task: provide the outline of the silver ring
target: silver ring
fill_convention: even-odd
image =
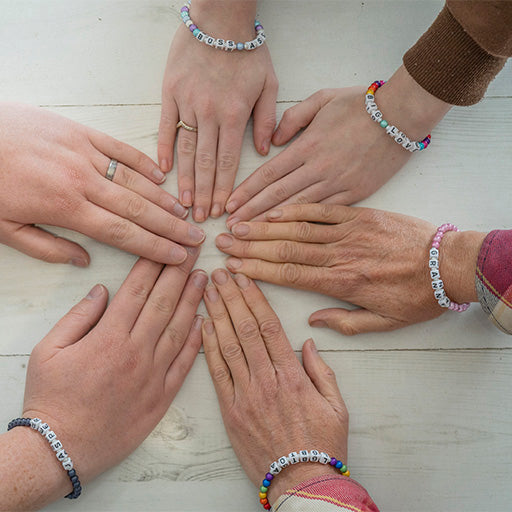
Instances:
[[[117,168],[118,162],[118,161],[114,159],[111,159],[109,166],[105,175],[106,178],[111,181],[113,180]]]

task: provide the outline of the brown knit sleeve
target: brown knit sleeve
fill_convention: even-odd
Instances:
[[[505,64],[507,57],[490,53],[491,49],[506,53],[512,44],[512,1],[502,2],[463,0],[463,4],[474,4],[469,16],[465,10],[464,26],[474,30],[471,36],[449,10],[453,4],[460,4],[460,1],[449,1],[430,28],[404,56],[403,61],[408,72],[419,85],[434,96],[450,104],[457,105],[471,105],[477,103],[483,96],[488,86]],[[497,13],[495,4],[503,4],[503,19],[509,18],[509,22],[497,23],[495,19]],[[468,7],[456,6],[457,14]],[[478,42],[489,44],[487,51]],[[493,16],[488,15],[492,10]]]

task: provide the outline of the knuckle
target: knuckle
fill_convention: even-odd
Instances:
[[[127,292],[131,297],[131,298],[136,300],[140,303],[144,303],[149,295],[150,289],[141,283],[132,283],[127,286]]]
[[[121,166],[116,173],[116,177],[119,184],[129,189],[133,189],[136,183],[135,174],[131,172],[127,169]]]
[[[174,305],[172,301],[169,296],[163,295],[157,295],[157,296],[150,298],[150,304],[153,309],[165,315],[171,315],[174,310]]]
[[[194,156],[196,148],[196,144],[195,140],[187,135],[181,135],[178,139],[177,148],[178,146],[178,152],[184,155],[189,156]]]
[[[261,168],[261,175],[264,182],[266,185],[273,183],[277,178],[277,173],[274,167],[273,167],[269,165],[266,165]]]
[[[225,173],[234,171],[236,167],[236,157],[233,153],[229,152],[223,152],[219,157],[218,166],[218,170]]]
[[[335,208],[333,205],[327,204],[322,204],[320,210],[320,216],[326,220],[331,220],[335,213]]]
[[[229,372],[226,367],[220,366],[216,366],[218,367],[213,368],[211,374],[212,375],[212,379],[217,383],[221,384],[226,382],[230,380],[231,377]]]
[[[111,240],[117,243],[124,243],[131,237],[132,231],[131,226],[129,221],[123,219],[113,221],[109,224],[107,228],[107,232]]]
[[[182,340],[185,338],[185,334],[183,330],[174,325],[170,325],[166,328],[165,332],[167,339],[168,339],[174,344],[181,344]]]
[[[301,241],[307,241],[311,239],[313,232],[312,226],[310,223],[303,221],[305,222],[299,222],[296,227],[296,235],[298,240]]]
[[[352,324],[349,322],[345,321],[338,324],[338,329],[340,333],[346,336],[353,336],[359,333],[358,329]]]
[[[259,331],[258,326],[255,320],[249,318],[244,320],[239,324],[238,329],[239,336],[242,341],[251,341],[257,339],[259,335]]]
[[[263,338],[267,340],[271,340],[277,338],[281,332],[281,325],[278,319],[270,319],[263,322],[260,326],[260,332]]]
[[[297,249],[296,244],[290,241],[284,241],[279,244],[277,250],[277,254],[280,261],[295,261],[297,254]]]
[[[286,283],[295,284],[300,280],[301,274],[299,267],[295,264],[291,263],[286,263],[281,267],[282,278]]]
[[[222,352],[226,360],[232,361],[233,362],[238,360],[242,358],[243,356],[242,350],[240,345],[236,343],[229,343],[224,347],[222,348]]]
[[[281,183],[277,182],[275,187],[273,193],[274,198],[280,201],[283,201],[289,197],[289,193],[285,185]]]
[[[208,171],[215,167],[215,160],[212,154],[208,152],[201,151],[196,153],[196,167],[200,170]]]
[[[146,207],[145,200],[140,197],[136,196],[129,199],[127,205],[127,213],[129,218],[136,219],[140,218],[144,214]]]

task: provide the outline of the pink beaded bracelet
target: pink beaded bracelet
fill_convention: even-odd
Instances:
[[[431,248],[429,251],[429,265],[430,276],[432,280],[432,287],[434,291],[434,296],[440,306],[458,312],[464,312],[469,308],[470,304],[468,303],[459,304],[450,300],[446,295],[444,288],[444,284],[441,279],[439,267],[439,249],[441,241],[445,233],[449,231],[460,231],[456,226],[450,223],[445,223],[439,227],[433,239]]]

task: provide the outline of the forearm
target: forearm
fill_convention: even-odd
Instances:
[[[0,436],[0,511],[23,511],[40,509],[46,505],[63,497],[72,490],[69,478],[46,441],[35,431],[27,427],[18,427]]]

